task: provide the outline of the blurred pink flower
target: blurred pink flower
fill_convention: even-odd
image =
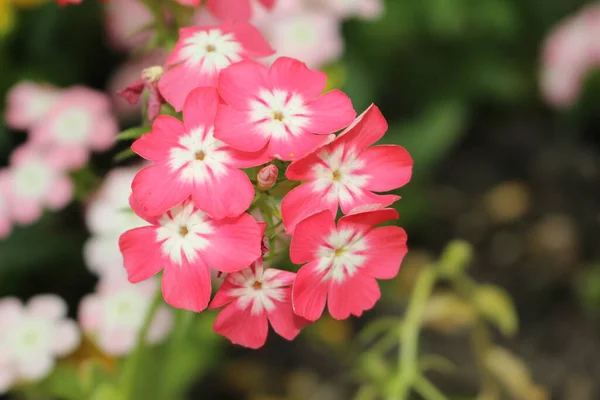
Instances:
[[[129,197],[131,193],[131,183],[139,167],[115,168],[107,176],[102,185],[89,204],[86,211],[86,222],[91,235],[84,247],[84,257],[89,270],[103,278],[110,279],[116,278],[126,280],[127,275],[123,265],[123,261],[118,244],[119,236],[127,230],[146,225],[145,221],[139,217],[129,208]]]
[[[384,8],[383,0],[309,0],[309,2],[321,9],[323,11],[330,11],[340,18],[349,18],[355,16],[357,16],[363,19],[373,20],[378,18],[382,15]]]
[[[54,210],[61,209],[69,203],[73,195],[73,185],[60,161],[49,157],[47,152],[27,144],[17,149],[12,153],[7,177],[6,192],[6,198],[10,214],[15,222],[26,224],[31,223],[40,218],[45,207]]]
[[[159,288],[158,279],[152,279],[134,285],[125,280],[113,279],[104,279],[98,284],[96,293],[85,296],[79,306],[79,321],[84,333],[90,336],[104,352],[111,355],[122,356],[132,351],[136,344],[139,331],[142,327],[147,313]],[[151,344],[159,343],[165,339],[171,330],[173,321],[171,310],[162,305],[157,312],[151,324],[146,341]]]
[[[109,42],[116,50],[130,50],[141,46],[151,38],[152,34],[152,30],[144,30],[143,28],[150,25],[155,19],[150,11],[140,0],[118,0],[109,2],[105,7],[106,26]]]
[[[0,394],[4,393],[14,385],[22,381],[38,381],[49,375],[54,367],[56,358],[66,355],[74,350],[80,344],[80,333],[77,326],[73,321],[66,319],[67,307],[64,301],[57,296],[47,294],[34,297],[24,306],[18,299],[10,297],[0,300]]]
[[[217,18],[223,20],[247,21],[251,19],[253,8],[253,3],[258,2],[265,8],[270,9],[276,4],[276,0],[207,0],[207,9]],[[290,1],[288,0],[278,0],[281,1]]]
[[[9,174],[8,169],[0,169],[0,239],[1,239],[9,235],[12,229],[12,223],[9,206],[8,205],[9,181]]]
[[[114,143],[118,129],[117,123],[110,110],[110,102],[107,96],[100,92],[84,87],[75,86],[64,91],[60,97],[52,106],[43,121],[35,125],[30,132],[31,144],[50,149],[63,155],[65,165],[72,169],[80,168],[88,161],[90,150],[101,151],[109,149]]]
[[[40,84],[28,81],[22,81],[11,88],[7,95],[7,102],[5,116],[6,124],[10,127],[15,129],[26,130],[32,127],[36,124],[44,119],[52,106],[58,99],[61,91],[57,88],[48,84]]]
[[[202,1],[203,0],[174,0],[176,1],[180,4],[194,7],[199,6]]]

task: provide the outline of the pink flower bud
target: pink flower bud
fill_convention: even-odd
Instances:
[[[277,181],[279,171],[275,165],[271,164],[260,170],[257,176],[258,189],[264,191],[269,189],[273,187]]]

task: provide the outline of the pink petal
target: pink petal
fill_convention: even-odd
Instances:
[[[185,133],[185,128],[182,122],[172,116],[162,115],[156,118],[153,123],[151,132],[143,135],[132,144],[132,150],[146,159],[156,162],[164,160],[168,158],[171,147],[176,146],[179,136]]]
[[[195,89],[188,95],[183,108],[183,117],[185,126],[189,132],[190,131],[196,128],[203,127],[207,128],[213,126],[218,105],[220,101],[220,97],[217,88],[201,87],[196,89]]]
[[[299,316],[305,318],[310,321],[314,321],[320,318],[325,307],[329,286],[329,282],[324,280],[325,272],[319,272],[315,269],[318,265],[319,261],[315,260],[301,267],[296,276],[292,290],[292,301],[294,313]]]
[[[351,192],[349,190],[349,196],[343,196],[339,199],[341,211],[345,214],[349,213],[355,208],[366,205],[379,205],[383,207],[387,207],[400,199],[400,196],[392,195],[381,195],[375,194],[367,190],[359,188],[357,188]]]
[[[30,200],[17,198],[13,200],[17,203],[11,209],[11,216],[15,222],[22,224],[29,224],[34,222],[40,218],[42,214],[43,210],[41,204],[34,200]]]
[[[124,266],[128,275],[128,279],[131,283],[135,283],[143,281],[153,276],[163,269],[165,262],[161,253],[160,246],[157,242],[157,235],[154,227],[148,226],[130,230],[121,235],[119,239],[119,246],[123,256]]]
[[[271,137],[269,145],[269,154],[276,158],[287,161],[299,159],[314,151],[320,147],[332,141],[336,137],[333,135],[315,135],[306,131],[296,136],[280,137]]]
[[[7,393],[15,383],[17,379],[16,372],[13,367],[12,363],[8,355],[0,354],[0,395],[3,395]]]
[[[66,317],[67,313],[67,305],[61,297],[51,294],[44,294],[40,295],[37,295],[29,300],[27,306],[28,314],[32,316],[44,318],[50,320],[57,320]]]
[[[228,276],[223,282],[217,291],[209,305],[209,309],[218,309],[223,307],[228,304],[237,299],[237,297],[231,295],[231,291],[239,287],[232,282],[228,274]]]
[[[137,341],[137,334],[136,330],[129,327],[113,327],[110,329],[103,330],[98,333],[98,344],[101,349],[108,354],[115,356],[122,356],[127,354],[133,350]]]
[[[264,311],[256,315],[252,315],[249,309],[244,310],[240,308],[237,302],[229,305],[220,312],[216,319],[213,327],[214,331],[228,338],[232,343],[255,349],[262,347],[266,341],[268,330],[268,326],[267,315]]]
[[[275,52],[270,44],[256,27],[249,23],[236,23],[231,25],[227,24],[222,24],[225,26],[233,33],[243,46],[246,54],[244,56],[250,59],[256,59],[270,56],[274,54]]]
[[[271,90],[280,89],[293,93],[298,93],[306,100],[311,100],[316,98],[324,90],[327,80],[327,76],[324,72],[309,69],[306,64],[298,60],[288,57],[278,57],[271,66],[268,73],[269,84]],[[355,118],[353,116],[349,123]]]
[[[203,255],[209,267],[224,272],[234,272],[246,268],[261,256],[261,246],[262,238],[260,226],[249,214],[244,214],[237,218],[230,218],[212,221],[212,224],[215,229],[214,234],[210,237],[211,245]]]
[[[397,219],[399,216],[398,212],[394,209],[390,208],[382,208],[369,211],[359,212],[343,216],[338,223],[338,229],[346,229],[359,230],[365,233],[374,227],[382,223]]]
[[[74,187],[73,182],[67,176],[62,176],[54,182],[52,189],[48,194],[47,202],[50,209],[55,210],[61,209],[69,203],[73,197]]]
[[[125,99],[130,104],[136,104],[138,103],[145,88],[146,84],[144,80],[140,79],[126,86],[125,89],[117,91],[117,95]]]
[[[17,372],[20,378],[24,379],[26,381],[38,381],[43,379],[49,375],[54,367],[55,363],[54,359],[48,354],[37,354],[33,357],[30,357],[26,359],[21,359],[17,361],[16,366]]]
[[[78,317],[78,321],[81,327],[84,332],[91,332],[98,329],[102,320],[102,304],[100,298],[95,294],[90,294],[85,296],[79,304]]]
[[[230,165],[237,168],[250,168],[258,166],[264,164],[268,163],[274,159],[270,156],[268,150],[268,145],[258,151],[254,152],[250,152],[242,151],[231,148],[228,150],[230,159]]]
[[[287,288],[284,292],[286,297],[280,302],[275,302],[275,308],[268,312],[268,318],[275,332],[287,340],[293,340],[299,333],[303,327],[311,322],[294,314],[291,301],[291,290]]]
[[[347,145],[359,152],[381,139],[387,130],[388,126],[387,122],[378,107],[373,104],[366,110],[362,114],[358,116],[354,122],[339,135],[334,143],[337,145]]]
[[[283,270],[279,270],[274,268],[269,268],[264,271],[264,279],[272,284],[276,284],[281,287],[286,287],[292,285],[295,279],[296,274],[295,273]]]
[[[303,181],[308,180],[312,180],[315,178],[314,167],[316,165],[324,162],[317,156],[318,152],[314,152],[301,159],[292,162],[288,167],[286,171],[285,175],[288,179],[293,180]]]
[[[247,111],[241,111],[230,106],[220,105],[219,106],[215,121],[215,126],[214,137],[239,150],[250,152],[257,152],[264,148],[269,140],[269,137],[263,135],[258,132],[255,125],[251,123]]]
[[[336,199],[328,200],[326,196],[326,192],[317,189],[314,184],[309,182],[301,185],[295,188],[285,195],[281,204],[281,209],[283,221],[286,228],[286,233],[292,234],[296,228],[297,224],[308,217],[322,211],[327,210],[334,216],[337,212],[338,206]]]
[[[18,298],[12,297],[6,297],[1,299],[0,300],[0,332],[1,332],[7,329],[11,329],[14,324],[23,316],[24,312],[24,308],[22,302]]]
[[[180,265],[170,265],[164,269],[162,281],[162,290],[165,301],[173,307],[179,308],[196,312],[200,312],[207,308],[210,299],[211,291],[211,281],[209,268],[201,261],[197,260],[193,265],[185,261]]]
[[[129,199],[129,204],[132,209],[136,215],[153,225],[158,225],[158,220],[160,216],[153,216],[147,213],[133,196],[133,193],[131,193]]]
[[[217,70],[206,72],[202,69],[196,66],[192,66],[184,62],[174,66],[167,70],[159,81],[158,85],[160,92],[167,102],[173,106],[176,111],[182,111],[186,98],[193,89],[204,86],[216,87],[219,73]]]
[[[363,171],[372,177],[366,185],[366,189],[373,191],[382,192],[396,189],[406,184],[411,180],[413,161],[410,155],[403,147],[395,145],[382,145],[365,149],[358,158],[365,164],[361,172]]]
[[[192,186],[190,183],[180,180],[178,176],[170,171],[169,166],[164,163],[150,165],[137,173],[132,183],[132,194],[134,198],[145,213],[151,215],[160,215],[184,201],[189,196],[192,191]]]
[[[160,114],[162,105],[166,102],[160,93],[157,86],[152,85],[149,90],[148,107],[147,114],[148,120],[153,121]]]
[[[171,331],[173,326],[173,316],[170,309],[166,307],[161,307],[157,312],[150,326],[148,334],[146,339],[148,343],[153,344],[159,343],[163,341]]]
[[[248,21],[253,13],[250,4],[250,0],[208,0],[207,7],[212,14],[219,19],[225,20]]]
[[[402,228],[394,226],[387,226],[385,227],[377,228],[370,231],[365,238],[369,246],[367,250],[362,253],[368,256],[368,258],[364,265],[364,270],[366,274],[378,279],[392,279],[398,274],[402,261],[408,250],[406,245],[407,239],[406,232]]]
[[[212,217],[218,219],[229,217],[237,217],[246,211],[250,206],[254,197],[254,188],[247,175],[240,170],[232,168],[226,168],[224,174],[216,176],[212,175],[208,176],[204,181],[195,183],[192,195],[192,200],[197,207],[208,214]]]
[[[260,3],[266,8],[270,9],[274,7],[275,3],[276,0],[259,0]]]
[[[92,134],[90,146],[93,151],[103,151],[107,150],[113,146],[116,140],[116,137],[119,131],[116,119],[110,114],[105,114],[96,120],[93,134]]]
[[[292,262],[296,264],[302,264],[311,261],[316,257],[316,253],[319,247],[325,244],[328,236],[336,229],[333,215],[330,211],[325,210],[311,216],[303,220],[297,225],[291,240],[290,251],[290,257]]]
[[[222,70],[219,77],[218,88],[220,94],[227,104],[241,110],[245,110],[249,109],[249,101],[255,99],[261,89],[267,87],[267,79],[268,69],[263,64],[250,60],[245,60],[234,64]]]
[[[338,90],[333,90],[326,93],[315,100],[310,102],[307,106],[310,111],[310,121],[307,130],[313,133],[321,134],[334,133],[346,127],[354,121],[356,114],[349,96]]]
[[[363,311],[373,308],[373,307],[381,295],[378,284],[375,279],[359,272],[347,278],[341,282],[332,281],[329,291],[328,308],[332,317],[339,320],[348,318],[350,315],[361,316]]]
[[[70,320],[62,321],[55,326],[53,341],[53,350],[56,355],[60,357],[67,355],[76,349],[80,343],[81,337],[79,329],[76,323]]]

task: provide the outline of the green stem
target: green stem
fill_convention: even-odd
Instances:
[[[162,302],[162,293],[160,289],[158,289],[151,305],[147,312],[143,324],[138,333],[137,341],[135,349],[129,356],[125,364],[122,378],[123,392],[126,399],[135,399],[134,392],[135,394],[136,383],[142,357],[146,343],[146,339],[153,320]]]
[[[417,282],[410,299],[407,312],[400,333],[399,363],[398,368],[398,374],[390,389],[388,400],[406,400],[410,393],[411,389],[420,376],[418,361],[419,334],[422,324],[422,319],[428,299],[432,292],[437,279],[437,273],[433,267],[427,267],[419,276]]]
[[[435,387],[430,381],[423,377],[420,377],[415,381],[414,386],[415,390],[426,400],[448,400],[448,398]]]

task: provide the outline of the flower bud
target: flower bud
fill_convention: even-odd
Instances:
[[[142,72],[141,76],[144,81],[151,84],[157,83],[162,77],[164,71],[163,67],[159,66],[150,66],[152,67],[145,68]]]
[[[257,176],[258,190],[265,191],[273,187],[277,181],[279,170],[275,165],[271,164],[260,170]]]

